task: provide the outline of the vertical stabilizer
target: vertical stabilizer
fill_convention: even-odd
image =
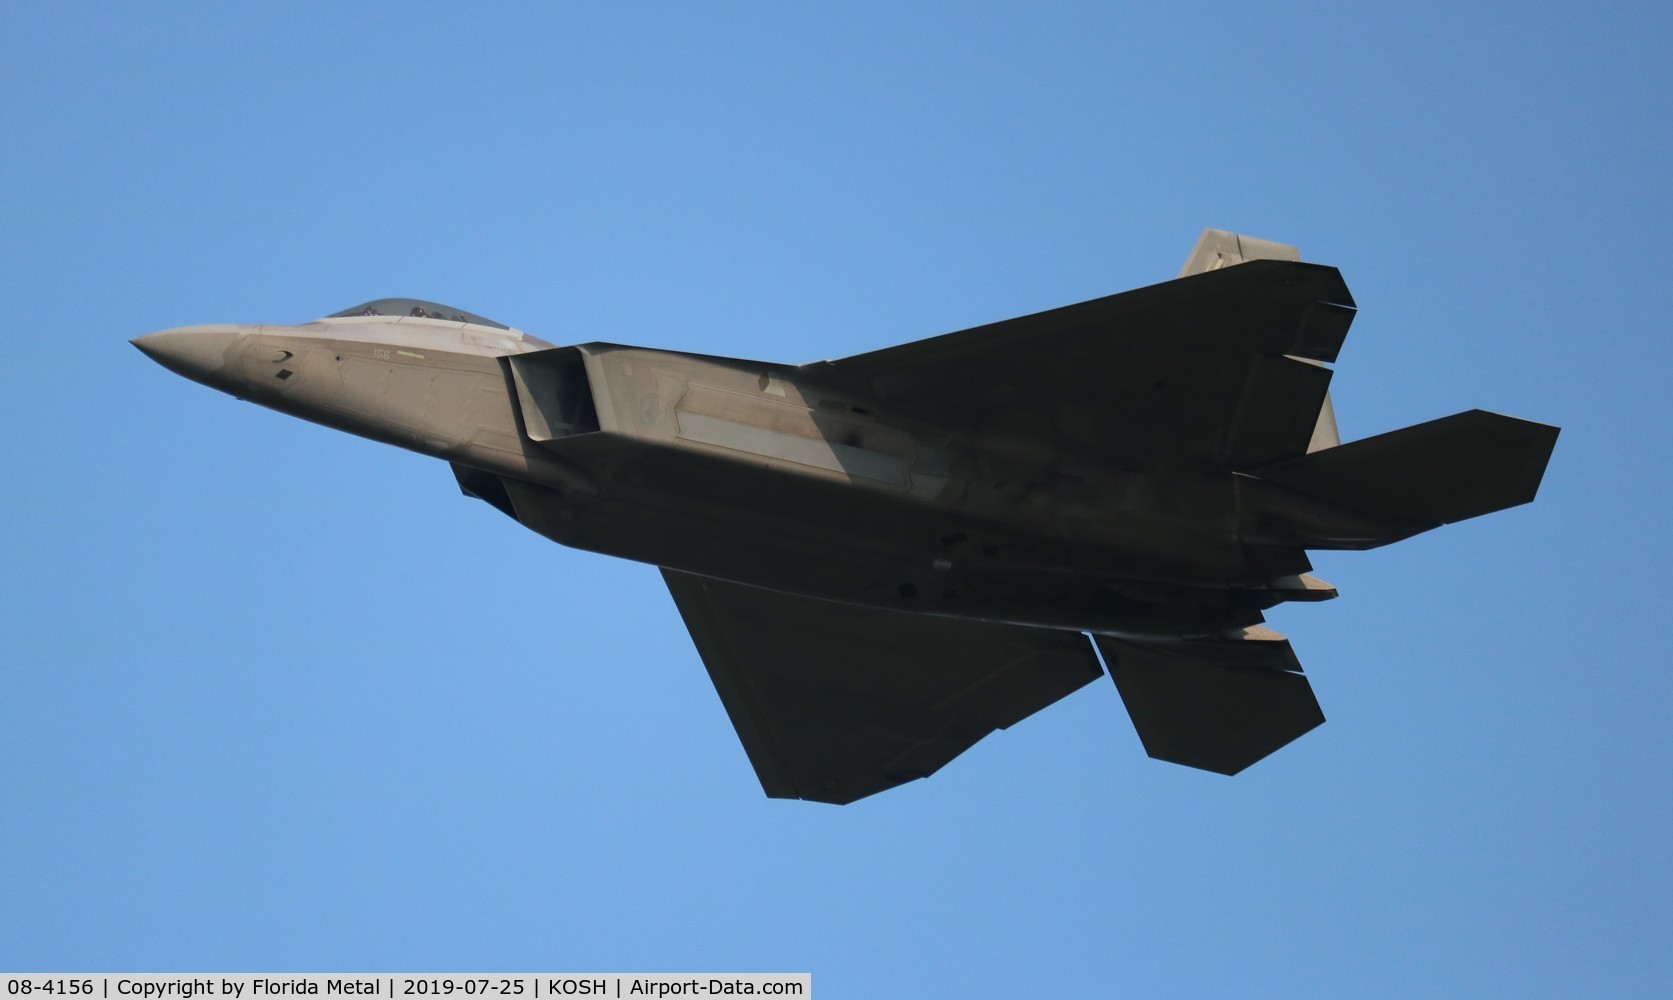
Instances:
[[[1300,261],[1300,255],[1296,246],[1206,227],[1178,274],[1181,278],[1255,260]],[[1340,442],[1332,401],[1326,393],[1307,452],[1311,453],[1337,446]]]
[[[1337,446],[1341,443],[1334,413],[1333,401],[1327,391],[1323,401],[1307,452],[1312,453]]]
[[[1255,260],[1300,261],[1298,247],[1212,228],[1204,230],[1181,270],[1178,276],[1183,277]]]

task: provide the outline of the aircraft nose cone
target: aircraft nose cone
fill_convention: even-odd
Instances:
[[[223,329],[177,328],[148,334],[132,339],[131,343],[147,356],[169,370],[198,382],[212,384],[229,362],[228,356],[239,340],[239,334]]]

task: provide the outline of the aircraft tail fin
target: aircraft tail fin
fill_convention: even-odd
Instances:
[[[1297,246],[1212,228],[1205,228],[1177,276],[1183,277],[1257,260],[1301,261]],[[1328,392],[1324,395],[1307,451],[1312,452],[1334,447],[1340,443],[1331,397]]]
[[[1183,277],[1249,261],[1266,259],[1292,261],[1300,261],[1299,249],[1295,246],[1211,228],[1203,231],[1177,277]]]
[[[1320,548],[1371,548],[1433,528],[1534,500],[1560,428],[1475,409],[1247,471],[1246,476],[1282,488],[1281,492],[1254,490],[1246,514],[1260,521],[1258,530],[1289,535],[1292,542]]]

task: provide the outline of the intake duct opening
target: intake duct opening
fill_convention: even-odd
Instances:
[[[506,357],[505,361],[515,390],[524,432],[531,441],[543,442],[599,431],[599,423],[592,391],[581,352],[572,346]]]

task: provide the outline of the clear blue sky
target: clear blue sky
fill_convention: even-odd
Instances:
[[[811,970],[819,997],[1651,996],[1673,981],[1669,637],[1670,363],[1668,317],[1673,18],[1665,4],[1562,5],[938,4],[48,4],[0,7],[0,281],[5,301],[0,609],[0,968],[116,970]],[[554,546],[458,492],[444,464],[285,418],[170,376],[125,343],[147,330],[215,321],[296,323],[380,295],[437,298],[562,343],[603,340],[793,362],[840,356],[1171,278],[1204,225],[1279,239],[1343,270],[1361,306],[1334,385],[1345,438],[1480,406],[1565,427],[1538,502],[1370,553],[1322,553],[1314,562],[1343,598],[1279,611],[1331,721],[1235,780],[1148,761],[1107,680],[986,741],[931,779],[845,808],[765,799],[655,570]]]

